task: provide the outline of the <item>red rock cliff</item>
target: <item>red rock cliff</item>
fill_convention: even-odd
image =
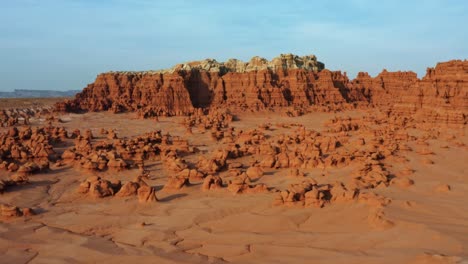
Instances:
[[[185,115],[200,107],[224,107],[257,110],[291,106],[305,108],[316,105],[337,109],[347,106],[384,107],[394,113],[413,115],[425,121],[464,124],[468,121],[468,61],[456,60],[437,64],[436,68],[429,68],[425,77],[419,80],[414,72],[389,72],[385,70],[377,76],[373,78],[366,73],[359,73],[355,80],[349,80],[345,74],[324,70],[324,65],[316,60],[315,56],[298,57],[287,53],[270,61],[257,57],[246,63],[232,59],[223,64],[212,60],[180,64],[169,70],[153,72],[111,72],[98,75],[95,82],[89,85],[71,101],[64,102],[57,105],[58,110],[77,111],[93,111],[112,110],[116,112],[123,111],[141,111],[150,115]]]

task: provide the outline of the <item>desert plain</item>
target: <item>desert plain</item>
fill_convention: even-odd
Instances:
[[[300,57],[288,53],[270,61],[255,57],[249,62],[231,61],[220,63],[213,60],[180,64],[169,70],[156,72],[112,72],[103,74],[74,98],[50,100],[26,105],[0,102],[0,263],[464,263],[468,261],[468,140],[466,126],[468,118],[468,62],[459,60],[437,64],[420,80],[411,72],[384,72],[373,78],[361,72],[355,80],[349,80],[345,73],[328,71],[314,56]]]

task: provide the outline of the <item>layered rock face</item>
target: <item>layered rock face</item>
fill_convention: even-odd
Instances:
[[[390,72],[384,71],[374,78],[365,73],[360,73],[356,79],[352,81],[349,86],[351,90],[358,91],[356,94],[358,100],[361,95],[368,98],[373,105],[381,107],[387,106],[393,113],[397,114],[410,115],[418,120],[431,123],[435,122],[439,123],[454,124],[466,124],[468,120],[468,60],[453,60],[448,62],[438,63],[435,68],[428,68],[425,76],[419,80],[414,72]]]
[[[164,115],[185,115],[193,113],[196,108],[230,108],[254,111],[263,110],[272,110],[285,107],[307,109],[312,106],[317,106],[324,110],[340,110],[352,107],[376,107],[388,109],[390,113],[411,115],[427,122],[439,122],[453,124],[466,124],[468,117],[468,61],[456,60],[437,64],[436,68],[429,68],[425,77],[419,80],[414,72],[389,72],[385,70],[373,78],[366,73],[359,73],[355,80],[349,80],[347,76],[338,71],[334,72],[324,69],[324,63],[318,62],[315,56],[301,57],[286,53],[270,61],[259,57],[253,57],[248,63],[233,59],[220,63],[211,59],[181,64],[167,70],[142,72],[111,72],[98,75],[96,81],[88,86],[72,100],[57,104],[56,108],[60,111],[97,111],[110,110],[114,112],[129,111],[139,111],[142,117]]]
[[[73,111],[79,110],[100,111],[112,109],[116,112],[127,110],[136,110],[143,107],[152,106],[157,110],[172,115],[181,115],[192,111],[193,107],[183,76],[176,74],[171,74],[121,73],[105,73],[98,75],[94,83],[89,85],[71,101],[65,103],[64,106],[60,105],[59,108],[63,108]]]
[[[299,106],[303,107],[315,104],[339,104],[346,101],[342,90],[335,86],[333,78],[337,74],[327,71],[318,72],[324,68],[323,63],[318,62],[315,56],[307,56],[301,57],[287,53],[270,61],[256,56],[246,63],[233,59],[223,63],[208,59],[203,61],[180,64],[168,70],[143,72],[111,72],[98,75],[95,82],[89,85],[72,100],[57,104],[57,109],[63,111],[96,111],[111,110],[115,112],[124,111],[142,111],[144,116],[149,115],[185,115],[193,112],[195,108],[216,106],[222,107],[226,106],[257,110],[270,108],[290,106]]]
[[[410,106],[413,109],[420,110],[419,114],[429,122],[459,123],[466,124],[468,120],[468,61],[455,60],[447,62],[440,63],[434,68],[428,68],[426,76],[420,81],[411,87],[410,91],[406,96],[402,97],[402,104],[406,104],[402,108]],[[401,109],[402,105],[396,104],[395,110]]]
[[[253,71],[270,70],[275,71],[279,70],[300,69],[317,72],[324,69],[324,64],[318,61],[315,55],[307,55],[302,57],[292,54],[282,54],[279,56],[274,58],[270,61],[264,58],[257,56],[253,57],[248,63],[237,59],[230,59],[225,62],[218,62],[213,59],[208,59],[180,64],[177,65],[171,69],[158,71],[162,73],[171,73],[181,71],[201,70],[211,72],[219,72],[222,74],[229,72],[237,72],[241,73]]]

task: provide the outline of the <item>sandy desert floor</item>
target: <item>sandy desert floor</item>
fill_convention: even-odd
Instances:
[[[63,97],[58,97],[54,98],[0,98],[0,110],[4,109],[15,108],[41,107],[45,107],[50,106],[57,102],[62,101],[66,99],[70,99],[71,98]]]
[[[438,138],[424,138],[424,148],[431,148],[431,153],[419,153],[420,141],[414,140],[406,143],[413,151],[401,152],[398,157],[386,157],[383,161],[387,170],[396,175],[401,171],[407,171],[414,184],[390,184],[373,188],[372,192],[388,200],[384,206],[358,201],[333,202],[321,207],[300,204],[274,205],[278,192],[307,179],[313,179],[320,184],[346,179],[360,164],[354,163],[344,166],[301,169],[305,177],[291,177],[289,168],[265,168],[263,175],[251,180],[255,184],[265,184],[271,190],[266,192],[234,194],[225,188],[207,191],[201,191],[203,181],[193,182],[173,192],[162,189],[172,173],[159,159],[145,161],[145,169],[150,173],[146,182],[156,190],[157,202],[141,203],[134,197],[114,197],[94,198],[76,192],[79,184],[94,174],[104,179],[127,181],[134,179],[139,173],[138,167],[120,171],[88,171],[70,162],[59,165],[52,163],[48,172],[35,174],[29,177],[30,184],[11,187],[0,196],[0,202],[31,208],[37,213],[33,216],[0,219],[0,263],[468,263],[468,141],[466,127],[453,129],[444,129]],[[209,133],[194,128],[191,135],[181,123],[182,117],[160,117],[159,121],[135,118],[135,114],[115,114],[101,112],[81,114],[61,114],[62,123],[53,124],[65,127],[67,131],[90,129],[95,137],[92,142],[107,141],[106,137],[99,134],[101,129],[115,129],[119,138],[131,138],[158,129],[183,138],[200,151],[183,156],[188,164],[195,164],[201,156],[209,157],[214,151],[223,147],[225,142],[213,140]],[[238,131],[258,128],[262,124],[302,124],[307,130],[326,131],[325,122],[335,117],[349,116],[358,118],[369,113],[356,111],[337,113],[312,113],[297,117],[278,116],[266,113],[242,114],[229,125]],[[292,132],[298,127],[274,125],[269,129],[262,130],[266,137],[272,139]],[[248,155],[234,160],[246,166],[259,160],[257,155]],[[74,143],[72,138],[53,148],[59,154]],[[218,173],[225,185],[234,177],[225,169]],[[425,131],[416,128],[406,130],[416,137],[424,137]],[[46,126],[46,120],[31,118],[31,126]],[[347,132],[350,139],[360,137],[360,130]],[[0,178],[6,179],[15,173],[1,170]],[[8,132],[8,128],[0,128],[0,133]]]

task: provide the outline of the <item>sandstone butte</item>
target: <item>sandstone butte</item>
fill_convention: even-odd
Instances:
[[[438,63],[435,68],[428,68],[425,76],[420,80],[414,72],[390,72],[384,70],[374,78],[362,71],[351,81],[346,74],[339,71],[329,71],[314,55],[301,57],[293,54],[282,54],[270,61],[259,57],[254,57],[247,63],[233,58],[223,63],[210,59],[180,64],[168,70],[133,72],[110,72],[99,74],[94,83],[90,84],[72,100],[57,103],[55,107],[58,111],[76,112],[91,111],[108,111],[119,112],[138,111],[142,117],[185,115],[193,113],[196,108],[220,108],[253,111],[271,110],[276,111],[288,107],[305,111],[337,111],[347,109],[377,107],[384,110],[389,114],[409,115],[422,122],[462,125],[468,122],[468,60],[455,60]]]

